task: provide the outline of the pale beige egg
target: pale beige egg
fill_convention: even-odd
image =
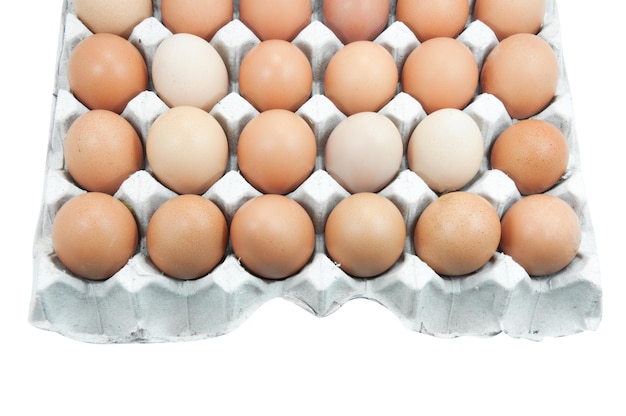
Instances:
[[[190,193],[195,194],[203,194],[218,180],[223,176],[228,162],[228,144],[225,132],[215,118],[205,111],[195,107],[183,106],[170,109],[158,117],[151,126],[146,141],[146,154],[148,163],[155,177],[168,188],[180,194]]]

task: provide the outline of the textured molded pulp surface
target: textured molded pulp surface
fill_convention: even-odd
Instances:
[[[581,175],[570,93],[561,52],[559,24],[555,1],[548,0],[544,26],[539,34],[555,49],[562,71],[556,96],[550,106],[535,117],[557,125],[567,138],[571,154],[567,173],[550,193],[568,201],[579,217],[583,233],[582,244],[575,260],[562,272],[534,280],[508,256],[497,252],[487,265],[472,275],[452,279],[440,277],[415,255],[411,236],[418,216],[437,196],[418,176],[407,169],[406,158],[395,180],[379,193],[394,201],[406,219],[407,237],[403,256],[391,270],[373,279],[355,279],[345,274],[325,253],[323,230],[329,211],[348,194],[324,171],[323,150],[328,134],[345,117],[323,94],[323,73],[327,62],[342,44],[321,21],[321,0],[313,0],[314,10],[310,25],[292,42],[308,56],[314,71],[313,96],[296,112],[311,125],[318,141],[318,156],[314,174],[289,196],[303,205],[313,219],[317,235],[315,255],[300,273],[281,281],[267,281],[249,274],[240,264],[229,247],[225,260],[208,275],[193,281],[180,282],[162,275],[148,259],[144,236],[150,216],[162,203],[176,195],[153,178],[149,165],[129,178],[115,195],[133,209],[142,237],[137,253],[121,271],[105,282],[90,282],[72,276],[55,257],[51,239],[51,225],[57,211],[65,201],[83,192],[64,171],[62,143],[67,129],[76,118],[88,110],[70,94],[66,74],[67,58],[76,44],[91,33],[74,15],[71,0],[63,6],[56,85],[42,206],[34,247],[34,280],[29,321],[35,326],[82,341],[100,343],[153,342],[193,340],[223,335],[235,329],[266,301],[278,297],[286,298],[318,316],[328,316],[352,298],[366,298],[379,302],[395,314],[408,329],[441,337],[490,336],[503,332],[515,337],[539,340],[547,336],[563,336],[598,328],[601,316],[601,284],[596,248]],[[237,172],[236,143],[243,126],[259,113],[238,94],[237,76],[239,61],[259,40],[237,18],[237,1],[234,20],[218,32],[211,42],[226,62],[231,80],[229,94],[211,110],[228,135],[231,157],[225,176],[204,194],[221,208],[229,222],[238,207],[259,193]],[[499,133],[514,122],[496,97],[478,92],[466,111],[482,129],[486,152],[481,169],[475,180],[463,189],[487,198],[501,215],[521,197],[512,181],[500,171],[488,169],[488,150]],[[130,102],[122,115],[130,121],[144,140],[153,120],[168,108],[150,88]],[[396,123],[405,143],[418,122],[426,115],[419,103],[401,91],[380,112]],[[142,52],[149,66],[157,45],[171,34],[160,22],[159,0],[155,2],[154,15],[137,26],[129,39]],[[420,43],[408,28],[391,16],[386,30],[375,41],[391,51],[400,69],[406,56]],[[488,27],[472,18],[458,39],[470,47],[479,65],[498,41]]]

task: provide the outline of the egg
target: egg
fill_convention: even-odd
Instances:
[[[150,127],[146,141],[146,151],[147,161],[155,177],[168,188],[180,194],[190,193],[195,194],[203,194],[219,179],[223,176],[228,162],[228,144],[225,132],[215,118],[208,113],[198,108],[189,106],[182,106],[169,109],[158,117]]]
[[[85,25],[88,29],[94,33],[111,33],[128,39],[134,27],[144,20],[152,16],[153,9],[151,0],[136,0],[132,1],[122,0],[74,0],[72,1],[76,15]]]
[[[391,53],[379,44],[369,41],[355,41],[343,47],[333,55],[327,66],[324,78],[324,93],[340,111],[347,115],[351,115],[360,112],[374,112],[379,110],[395,96],[398,83],[398,69]]]
[[[377,36],[381,34],[387,25],[389,17],[390,5],[388,0],[324,0],[322,4],[322,15],[324,24],[335,33],[342,43],[347,44],[356,41],[361,41],[366,40],[373,41]]]
[[[239,15],[240,19],[260,40],[279,39],[287,41],[291,41],[310,23],[312,10],[311,4],[311,0],[239,0]]]
[[[259,277],[269,279],[283,279],[295,274],[307,264],[313,254],[315,242],[315,234],[313,222],[305,209],[295,201],[283,195],[267,194],[253,198],[242,205],[235,213],[232,219],[230,230],[231,243],[234,253],[244,267],[252,273]]]
[[[146,237],[146,246],[150,259],[156,266],[160,270],[170,277],[182,280],[195,279],[204,276],[210,272],[221,262],[225,255],[228,241],[228,228],[226,220],[220,209],[211,201],[201,196],[188,194],[174,197],[157,208],[149,221]]]
[[[469,192],[459,191],[443,195],[427,206],[418,218],[413,237],[417,256],[437,273],[444,276],[462,276],[476,271],[484,266],[494,255],[498,247],[501,235],[500,219],[495,209],[487,200],[480,196]]]
[[[463,109],[472,101],[478,85],[479,75],[478,65],[470,49],[458,40],[444,37],[428,39],[415,48],[406,59],[401,73],[402,90],[420,102],[427,114],[443,108],[450,108]]]
[[[118,114],[107,110],[91,110],[77,118],[70,126],[64,139],[63,151],[66,169],[79,186],[88,191],[98,191],[113,195],[128,177],[143,167],[143,147],[139,136],[131,124]]]
[[[119,113],[123,111],[129,101],[148,88],[148,71],[144,60],[140,52],[127,40],[119,36],[108,33],[99,33],[90,36],[79,42],[72,51],[69,58],[67,72],[70,90],[88,109],[104,109]]]
[[[362,278],[369,278],[377,276],[391,268],[398,260],[402,254],[406,237],[406,226],[402,214],[392,202],[383,196],[373,193],[357,193],[348,197],[337,204],[330,213],[325,226],[325,237],[326,248],[331,259],[338,264],[340,268],[353,277]]]
[[[167,38],[161,42],[154,53],[152,65],[152,79],[156,93],[169,107],[184,106],[193,106],[208,111],[212,109],[218,101],[225,97],[228,93],[229,81],[226,65],[217,51],[209,42],[198,36],[187,33],[177,33]]]
[[[120,270],[136,252],[138,243],[138,228],[134,217],[125,204],[110,195],[98,192],[88,192],[75,197],[64,203],[54,217],[52,229],[52,241],[55,254],[64,266],[71,272],[80,277],[91,280],[104,280],[109,278]]]
[[[251,103],[257,110],[262,111],[273,109],[283,109],[295,111],[307,101],[311,94],[312,88],[312,67],[305,54],[297,47],[288,41],[277,39],[262,41],[252,48],[243,58],[239,71],[239,88],[241,96]]]
[[[565,173],[568,165],[569,157],[569,151],[566,139],[561,131],[555,126],[546,121],[535,119],[528,119],[519,121],[503,131],[497,138],[492,147],[490,159],[492,168],[501,170],[513,180],[521,194],[525,195],[545,192],[556,184]]]
[[[307,122],[296,114],[287,110],[275,109],[263,112],[247,123],[242,131],[238,141],[237,154],[239,168],[245,179],[261,192],[268,193],[286,194],[294,190],[308,178],[314,168],[317,152],[317,146],[315,136]]]
[[[168,29],[174,33],[189,33],[200,37],[208,41],[212,39],[216,32],[228,23],[233,19],[234,6],[232,0],[161,0],[161,10],[162,22]]]
[[[397,20],[405,24],[416,36],[420,42],[437,37],[449,37],[454,38],[458,36],[464,28],[469,16],[469,2],[466,0],[398,0],[396,8]]]
[[[542,26],[546,8],[546,0],[510,0],[506,1],[496,0],[475,0],[474,13],[475,18],[482,21],[493,30],[499,40],[502,40],[511,35],[519,33],[524,33],[537,34]]]
[[[410,136],[407,148],[407,160],[409,168],[424,180],[429,187],[435,191],[441,193],[459,190],[470,182],[479,171],[484,156],[484,144],[482,134],[476,122],[468,115],[461,110],[453,109],[442,109],[434,112],[425,117],[416,127]]]
[[[537,114],[549,105],[555,94],[559,78],[559,66],[555,53],[547,42],[536,35],[523,33],[510,36],[500,42],[488,55],[483,65],[480,82],[482,91],[496,96],[504,105],[511,117],[517,119],[525,119]]]
[[[325,147],[325,167],[327,172],[343,187],[351,193],[364,192],[377,192],[389,183],[398,173],[403,158],[403,144],[401,136],[395,124],[385,116],[372,112],[365,112],[352,115],[342,121],[332,130]]]
[[[545,276],[560,271],[573,261],[580,246],[582,235],[579,221],[575,212],[570,205],[558,197],[548,194],[534,194],[523,198],[511,206],[505,213],[502,219],[502,238],[500,244],[501,251],[510,256],[527,271],[530,276]]]

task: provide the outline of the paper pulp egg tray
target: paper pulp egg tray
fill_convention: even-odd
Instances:
[[[510,257],[497,251],[486,266],[467,276],[452,278],[441,277],[416,256],[411,238],[417,219],[426,206],[438,197],[416,174],[407,169],[406,157],[397,176],[380,194],[392,200],[406,219],[407,238],[402,256],[388,272],[371,279],[356,279],[343,272],[326,254],[323,234],[325,222],[334,205],[349,195],[324,169],[324,145],[332,129],[346,117],[323,94],[323,72],[330,58],[343,45],[321,20],[321,0],[314,0],[311,22],[292,42],[308,56],[314,73],[312,97],[296,112],[311,125],[319,145],[315,171],[301,186],[287,196],[299,202],[313,218],[317,237],[314,255],[300,272],[283,280],[272,281],[259,278],[246,271],[228,246],[225,260],[207,275],[193,281],[179,281],[165,276],[151,262],[146,249],[145,234],[150,217],[163,202],[177,195],[155,180],[148,165],[128,178],[115,195],[131,208],[140,229],[140,243],[136,253],[119,272],[106,281],[88,281],[72,275],[55,256],[51,235],[52,223],[61,204],[82,193],[64,169],[63,139],[71,123],[88,110],[70,92],[66,74],[67,59],[78,42],[92,34],[75,15],[70,0],[63,5],[49,145],[41,210],[34,243],[34,272],[29,320],[33,326],[86,342],[103,343],[158,342],[197,340],[226,334],[236,329],[264,303],[278,296],[293,302],[319,317],[328,316],[353,298],[367,298],[388,308],[410,330],[440,337],[507,335],[534,340],[569,335],[599,327],[602,295],[596,247],[581,174],[571,99],[562,53],[556,0],[548,0],[543,28],[539,34],[553,47],[560,65],[560,79],[556,95],[550,105],[536,117],[558,126],[567,139],[571,157],[566,174],[550,192],[573,206],[582,227],[582,242],[575,260],[562,271],[543,278],[532,278]],[[236,149],[239,132],[259,112],[238,94],[237,76],[240,59],[260,40],[238,19],[238,4],[236,0],[234,19],[219,31],[211,41],[226,63],[230,78],[229,94],[210,111],[227,133],[231,155],[225,175],[203,195],[219,205],[229,223],[237,208],[259,194],[237,171]],[[476,121],[482,131],[486,152],[479,174],[463,189],[480,195],[492,203],[500,216],[521,196],[508,176],[488,166],[488,150],[498,134],[513,123],[499,99],[479,91],[464,111]],[[152,122],[168,108],[151,87],[130,102],[122,114],[145,140]],[[426,114],[419,103],[399,89],[394,98],[379,112],[394,121],[406,143],[412,131]],[[395,20],[395,0],[391,1],[389,24],[376,41],[390,51],[399,67],[419,42],[404,24]],[[172,34],[160,21],[160,1],[154,2],[154,16],[137,25],[129,40],[141,51],[150,69],[151,59],[159,43]],[[471,49],[479,66],[498,40],[487,26],[471,17],[458,39]]]

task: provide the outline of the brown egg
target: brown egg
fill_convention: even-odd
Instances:
[[[109,278],[120,270],[136,252],[138,241],[138,231],[136,222],[130,210],[119,200],[107,194],[96,192],[89,192],[73,198],[66,202],[59,210],[54,219],[52,230],[52,240],[55,252],[61,262],[75,275],[92,280],[103,280]]]
[[[396,12],[397,19],[407,25],[421,42],[437,37],[448,37],[455,38],[462,32],[468,19],[469,13],[469,2],[466,0],[398,0]]]
[[[469,274],[483,267],[493,256],[498,246],[501,234],[500,219],[496,211],[490,203],[480,196],[469,192],[458,191],[445,194],[427,206],[418,219],[414,233],[414,242],[417,256],[432,268],[437,274],[448,276],[459,276]]]
[[[356,41],[345,46],[335,53],[329,62],[325,73],[324,84],[325,94],[335,105],[342,112],[348,116],[360,112],[375,112],[379,110],[393,98],[396,92],[398,81],[398,70],[392,55],[382,46],[370,41]]]
[[[130,175],[142,168],[143,164],[143,149],[141,141],[137,133],[130,123],[118,114],[107,110],[92,110],[77,118],[69,128],[64,140],[64,156],[66,169],[79,186],[88,191],[98,191],[113,195]]]
[[[239,168],[244,178],[260,191],[266,193],[286,194],[294,190],[307,179],[313,170],[315,163],[317,151],[317,146],[315,136],[309,125],[300,117],[296,114],[287,110],[275,109],[263,112],[249,122],[243,129],[239,138],[237,151]]]
[[[430,113],[443,108],[464,109],[472,99],[477,88],[479,76],[478,66],[471,51],[462,43],[452,38],[438,37],[425,41],[412,51],[405,62],[402,72],[402,90],[419,101],[426,112]]]
[[[527,271],[530,276],[543,276],[558,272],[572,262],[576,255],[581,242],[581,232],[579,220],[574,210],[564,201],[557,197],[547,194],[535,194],[523,198],[510,207],[502,218],[502,238],[500,244],[500,248],[504,253],[509,255]]]
[[[492,167],[500,170],[507,174],[515,183],[521,194],[526,195],[544,192],[554,186],[565,173],[568,165],[569,157],[569,151],[567,141],[559,129],[550,123],[540,120],[529,119],[517,122],[500,134],[493,145],[490,158]]]
[[[548,106],[555,94],[559,77],[559,65],[553,50],[547,42],[538,36],[530,34],[515,34],[501,41],[489,54],[484,63],[481,75],[481,87],[484,92],[494,95],[503,103],[511,117],[517,119],[525,119],[538,113]]]
[[[156,210],[150,220],[147,230],[146,239],[147,249],[151,260],[158,268],[170,277],[183,280],[195,279],[206,275],[220,263],[225,256],[228,240],[228,228],[225,217],[217,206],[211,201],[201,196],[188,194],[175,197],[167,201]]]
[[[94,33],[112,33],[123,37],[128,38],[135,26],[145,19],[152,16],[153,9],[151,0],[136,0],[132,1],[122,0],[74,0],[72,1],[77,17]]]
[[[293,44],[283,40],[274,39],[264,41],[252,48],[243,58],[239,71],[239,87],[241,95],[260,111],[264,111],[272,109],[283,109],[295,111],[310,97],[312,89],[312,68],[305,54]]]
[[[79,42],[71,53],[68,64],[68,79],[71,92],[86,106],[91,109],[104,109],[119,113],[123,111],[128,102],[148,88],[148,74],[146,64],[140,52],[127,40],[119,36],[107,33],[101,33],[92,35]]]
[[[406,237],[406,227],[403,216],[395,205],[385,197],[372,193],[358,193],[350,196],[336,205],[329,215],[325,228],[325,237],[326,247],[330,258],[334,261],[347,273],[354,277],[363,278],[368,278],[376,276],[386,271],[396,263],[402,254]]]
[[[542,26],[546,5],[546,0],[476,0],[474,8],[474,14],[475,18],[483,22],[493,30],[499,40],[502,40],[511,35],[518,33],[524,33],[537,34]]]
[[[268,279],[281,279],[286,278],[296,273],[306,265],[313,253],[315,242],[315,233],[313,223],[307,212],[295,201],[281,195],[271,194],[265,194],[254,198],[246,202],[236,211],[231,223],[230,234],[233,251],[244,267],[257,276]]]
[[[239,4],[240,20],[253,31],[260,40],[279,39],[287,41],[291,41],[310,23],[312,10],[310,0],[240,0]]]
[[[215,118],[205,111],[195,107],[183,106],[171,108],[156,119],[149,130],[146,142],[146,152],[147,160],[156,178],[171,190],[180,194],[203,194],[218,180],[223,176],[228,162],[228,144],[225,132]]]
[[[389,17],[390,6],[388,0],[325,0],[322,4],[323,23],[332,30],[342,43],[347,44],[356,41],[361,41],[366,40],[371,41],[381,34],[387,25]]]
[[[161,0],[161,12],[163,24],[174,33],[186,33],[193,34],[208,41],[212,39],[216,32],[228,23],[233,19],[233,2],[230,0]]]

